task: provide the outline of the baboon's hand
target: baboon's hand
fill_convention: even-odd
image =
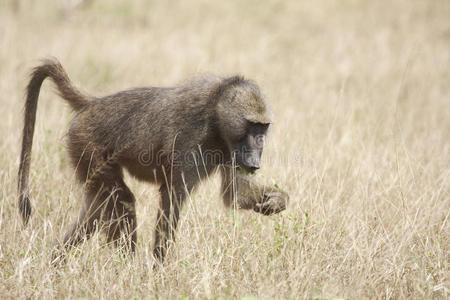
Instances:
[[[281,190],[277,189],[278,190],[272,190],[269,192],[264,193],[263,201],[260,203],[256,203],[254,207],[254,211],[261,213],[265,215],[270,215],[278,213],[286,209],[286,206],[289,200],[289,197],[287,193]]]

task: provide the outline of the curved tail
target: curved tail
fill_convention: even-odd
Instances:
[[[36,115],[38,98],[41,86],[45,78],[50,77],[55,84],[61,97],[66,100],[76,112],[86,106],[92,97],[85,95],[73,86],[67,74],[59,62],[55,59],[45,59],[41,65],[33,69],[31,74],[31,78],[26,90],[26,98],[24,120],[23,137],[18,178],[19,208],[25,225],[27,223],[31,213],[31,205],[29,195],[28,183],[30,164],[31,152]]]

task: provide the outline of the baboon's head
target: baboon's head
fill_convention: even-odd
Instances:
[[[231,155],[235,159],[236,165],[251,173],[260,168],[261,157],[263,150],[265,141],[266,133],[271,122],[271,118],[270,113],[263,96],[257,85],[240,77],[232,77],[225,80],[219,88],[218,99],[216,110],[219,130],[221,137],[225,142]]]

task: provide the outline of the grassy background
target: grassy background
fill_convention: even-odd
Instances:
[[[0,298],[134,298],[243,298],[247,299],[296,298],[406,298],[445,299],[449,293],[450,124],[450,1],[393,1],[255,1],[116,1],[96,0],[78,9],[68,9],[68,2],[0,0]],[[274,112],[275,120],[264,155],[264,166],[257,176],[260,181],[286,189],[291,194],[291,203],[286,211],[277,216],[265,217],[251,212],[226,210],[219,199],[219,179],[213,176],[194,194],[183,212],[176,245],[172,247],[165,267],[158,272],[152,271],[151,247],[158,196],[156,187],[140,183],[127,176],[127,180],[137,199],[139,229],[138,252],[135,258],[124,258],[99,235],[72,253],[65,268],[54,268],[49,265],[52,248],[80,207],[82,195],[65,151],[64,134],[72,114],[64,102],[55,95],[50,84],[44,84],[39,103],[31,170],[33,216],[25,230],[18,215],[16,181],[21,134],[24,91],[30,69],[46,56],[57,56],[77,85],[95,95],[103,95],[133,86],[172,85],[198,73],[208,72],[223,75],[242,74],[260,83]]]

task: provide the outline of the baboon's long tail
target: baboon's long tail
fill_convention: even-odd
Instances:
[[[18,179],[19,207],[24,223],[26,225],[31,213],[31,205],[29,195],[28,182],[31,152],[36,115],[38,98],[41,86],[45,78],[50,77],[57,87],[60,96],[66,100],[75,111],[82,109],[89,101],[91,97],[85,95],[73,86],[67,74],[59,62],[55,59],[45,59],[41,65],[33,69],[31,74],[31,78],[26,90],[26,98],[24,120],[23,136]]]

